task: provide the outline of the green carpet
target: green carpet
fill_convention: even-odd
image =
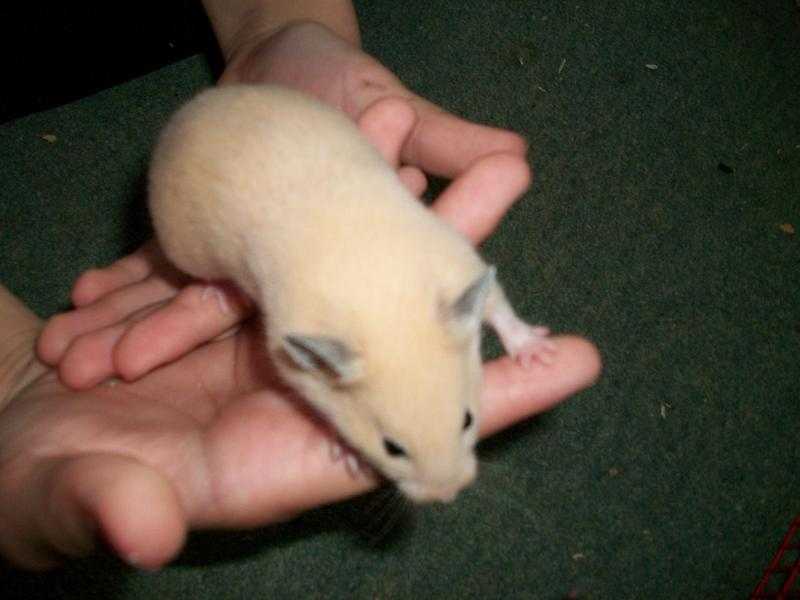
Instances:
[[[97,557],[47,575],[0,571],[3,598],[564,598],[742,598],[752,590],[793,516],[800,512],[800,393],[800,231],[800,170],[800,25],[793,0],[571,2],[414,0],[357,2],[366,46],[419,93],[468,118],[516,129],[529,139],[536,184],[483,249],[496,265],[515,305],[529,319],[588,336],[600,347],[606,365],[602,381],[572,401],[483,445],[480,480],[453,505],[421,509],[378,546],[369,546],[360,535],[372,506],[364,500],[313,512],[288,525],[245,533],[196,535],[176,564],[152,575],[128,570],[109,558]],[[104,264],[136,246],[148,234],[142,199],[144,169],[154,136],[171,111],[212,79],[203,57],[197,57],[70,105],[0,126],[0,277],[43,316],[66,306],[70,282],[87,267]]]

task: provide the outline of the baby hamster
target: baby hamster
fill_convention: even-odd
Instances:
[[[176,112],[165,128],[154,151],[149,176],[149,205],[156,234],[167,257],[182,271],[205,280],[231,280],[253,298],[264,314],[267,349],[284,379],[324,415],[351,447],[415,501],[450,500],[476,476],[475,456],[481,387],[480,326],[486,320],[497,332],[507,352],[527,360],[552,349],[545,328],[529,326],[516,317],[497,282],[494,269],[486,265],[466,239],[432,213],[404,187],[393,170],[343,113],[301,93],[275,86],[233,85],[207,89]]]

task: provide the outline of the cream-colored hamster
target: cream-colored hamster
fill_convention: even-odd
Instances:
[[[553,348],[543,328],[529,327],[515,316],[495,278],[467,240],[435,216],[405,189],[392,169],[345,115],[307,96],[280,87],[238,85],[205,90],[175,114],[161,134],[151,165],[149,199],[154,227],[165,254],[181,271],[206,280],[232,280],[255,300],[265,315],[267,348],[283,377],[326,417],[351,447],[415,501],[449,500],[474,479],[481,384],[480,325],[485,319],[494,327],[510,354],[529,358]]]

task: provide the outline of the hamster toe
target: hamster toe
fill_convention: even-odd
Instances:
[[[519,331],[514,340],[511,355],[519,364],[525,368],[529,368],[537,361],[547,365],[553,364],[557,347],[555,343],[548,338],[549,330],[544,327],[528,327],[523,331]]]

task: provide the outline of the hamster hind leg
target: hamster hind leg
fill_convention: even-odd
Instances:
[[[545,364],[553,364],[556,345],[549,337],[550,331],[546,326],[531,325],[519,318],[513,309],[499,285],[495,284],[488,300],[484,319],[492,328],[498,336],[506,352],[523,367],[528,368],[537,360]]]

